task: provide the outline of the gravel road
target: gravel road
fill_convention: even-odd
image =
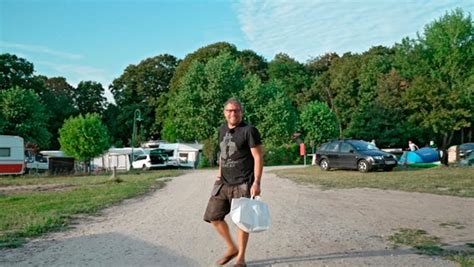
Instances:
[[[453,262],[443,260],[437,257],[418,255],[408,248],[391,249],[383,237],[394,233],[398,228],[416,228],[426,230],[429,234],[441,237],[443,242],[454,246],[474,241],[474,199],[432,195],[428,194],[368,189],[328,190],[323,191],[314,186],[309,186],[278,178],[268,171],[276,168],[265,168],[262,184],[262,199],[269,204],[272,220],[272,227],[269,231],[251,235],[247,254],[248,266],[456,266]],[[202,215],[217,171],[199,170],[172,179],[166,187],[144,197],[126,201],[120,205],[106,209],[100,216],[82,218],[73,229],[64,232],[54,233],[30,242],[22,248],[9,250],[0,250],[0,265],[5,266],[212,266],[224,250],[223,243],[209,224],[202,221]],[[231,225],[232,230],[235,237],[235,227]],[[443,222],[450,225],[442,227]]]

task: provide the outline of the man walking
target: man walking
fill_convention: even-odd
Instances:
[[[211,223],[224,240],[227,247],[223,257],[215,263],[219,265],[224,265],[236,257],[235,267],[246,267],[245,255],[249,234],[241,229],[237,230],[237,246],[234,242],[230,234],[228,225],[224,219],[230,211],[231,202],[232,198],[251,197],[260,195],[260,185],[263,167],[263,152],[260,135],[256,128],[243,122],[242,117],[243,112],[241,103],[235,99],[229,99],[224,105],[224,115],[227,123],[219,128],[219,144],[220,150],[218,174],[204,216],[204,220]]]

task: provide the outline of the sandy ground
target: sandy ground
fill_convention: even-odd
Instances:
[[[393,233],[400,228],[417,228],[426,230],[429,234],[441,237],[443,242],[453,245],[474,242],[474,199],[369,189],[331,190],[321,191],[317,187],[299,184],[265,172],[262,184],[262,199],[269,204],[272,220],[272,227],[269,231],[251,235],[247,255],[248,266],[456,266],[453,262],[443,260],[437,257],[418,255],[408,248],[391,249],[383,237]],[[144,197],[126,201],[121,205],[107,209],[100,216],[83,218],[72,230],[48,235],[44,238],[33,240],[22,248],[9,250],[0,250],[0,265],[5,266],[212,266],[224,250],[223,243],[209,224],[201,219],[208,199],[216,171],[192,171],[174,179],[164,188]],[[465,226],[461,229],[451,226],[441,226],[442,222]],[[235,237],[235,225],[232,229]]]

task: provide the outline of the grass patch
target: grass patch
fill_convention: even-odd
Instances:
[[[462,267],[474,266],[474,251],[469,249],[459,250],[447,249],[442,246],[447,246],[441,243],[439,238],[434,236],[430,236],[426,231],[418,229],[408,229],[404,228],[399,230],[400,231],[388,237],[387,240],[391,242],[394,247],[401,245],[409,246],[415,249],[418,254],[433,256],[439,256],[445,259],[459,263]],[[471,248],[470,243],[466,243],[466,248]]]
[[[47,191],[23,191],[12,194],[4,193],[0,195],[0,248],[21,246],[25,242],[25,238],[38,236],[44,233],[62,229],[68,226],[75,214],[93,214],[106,207],[128,198],[138,196],[165,185],[166,180],[161,178],[180,175],[181,171],[176,170],[156,171],[139,174],[119,174],[122,183],[109,182],[110,175],[77,177],[31,178],[16,177],[0,178],[0,189],[29,185],[42,186],[49,184],[60,185],[75,185],[71,190]]]
[[[440,223],[440,226],[443,227],[447,228],[450,227],[457,229],[463,229],[466,227],[458,222],[447,222],[445,223]]]
[[[419,192],[464,197],[474,197],[474,172],[472,168],[438,167],[426,169],[411,169],[397,168],[391,172],[378,172],[361,173],[357,171],[334,170],[328,171],[323,171],[317,166],[293,169],[277,170],[273,172],[281,177],[290,179],[299,182],[315,184],[319,186],[323,189],[342,188],[371,188],[397,190],[411,192]]]

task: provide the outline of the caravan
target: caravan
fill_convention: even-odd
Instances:
[[[24,172],[25,161],[24,146],[24,139],[18,136],[0,135],[0,175],[6,175],[23,174]]]

